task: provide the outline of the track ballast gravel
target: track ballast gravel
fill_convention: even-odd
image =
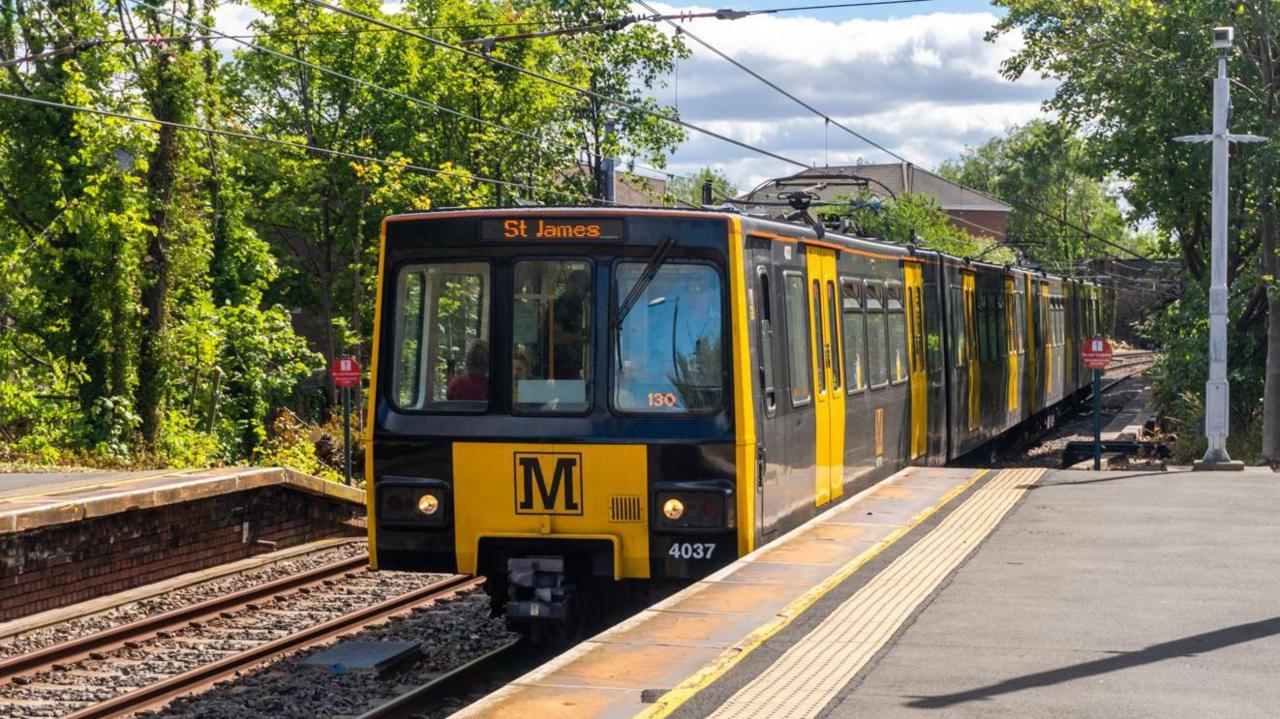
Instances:
[[[0,639],[0,659],[21,655],[59,643],[86,636],[262,584],[322,567],[366,553],[366,544],[362,541],[355,541],[281,561],[240,573],[203,582],[90,615],[78,617],[42,628]]]

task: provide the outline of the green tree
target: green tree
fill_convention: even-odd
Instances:
[[[728,178],[722,170],[711,166],[706,166],[690,177],[677,177],[672,179],[668,187],[668,191],[671,201],[697,206],[703,204],[702,188],[705,181],[710,180],[712,184],[712,204],[718,203],[727,198],[736,197],[740,192],[740,188]]]
[[[559,41],[564,51],[555,56],[552,71],[600,95],[672,117],[676,116],[675,109],[658,103],[652,96],[653,91],[674,68],[677,59],[689,57],[689,50],[679,38],[670,38],[649,23],[638,23],[620,31],[596,32],[564,37]],[[571,178],[584,193],[597,197],[603,196],[604,179],[591,159],[597,157],[631,157],[659,168],[665,167],[666,157],[685,137],[683,128],[649,114],[580,94],[569,97],[561,135],[571,146],[581,148],[590,168],[590,183],[579,182],[576,176]],[[551,5],[550,17],[566,26],[587,25],[615,20],[632,12],[628,0],[558,0]]]
[[[1101,180],[1095,178],[1081,138],[1066,124],[1036,120],[1011,130],[1007,135],[995,137],[977,147],[967,148],[960,158],[942,163],[937,173],[950,180],[997,196],[1013,204],[1008,223],[1008,242],[1045,267],[1060,272],[1069,271],[1077,261],[1101,255],[1115,255],[1116,249],[1068,227],[1065,223],[1075,224],[1124,248],[1130,242],[1129,233],[1116,199]],[[1040,208],[1064,223],[1058,223],[1031,209]]]
[[[1183,0],[1101,3],[1088,0],[1001,0],[1008,10],[991,35],[1019,32],[1025,44],[1005,62],[1004,73],[1013,80],[1033,71],[1061,80],[1048,107],[1084,138],[1087,152],[1103,173],[1124,179],[1123,195],[1137,217],[1150,218],[1161,234],[1175,238],[1190,282],[1197,287],[1170,305],[1159,326],[1168,345],[1163,377],[1156,385],[1168,405],[1175,406],[1182,395],[1202,392],[1207,362],[1203,328],[1208,262],[1210,153],[1202,146],[1173,143],[1174,136],[1203,133],[1211,126],[1211,81],[1216,60],[1209,33],[1215,26],[1234,25],[1238,37],[1228,65],[1233,81],[1233,131],[1280,138],[1280,84],[1277,80],[1280,14],[1273,0],[1246,0],[1236,3]],[[1234,427],[1242,428],[1262,414],[1261,453],[1269,462],[1280,463],[1280,298],[1277,245],[1280,223],[1275,196],[1280,166],[1280,142],[1233,148],[1228,236],[1231,321],[1229,332]],[[1256,399],[1264,393],[1262,413]]]
[[[1001,263],[1014,261],[1015,257],[1011,250],[988,239],[972,235],[956,226],[942,209],[934,196],[920,193],[906,193],[895,199],[885,200],[869,192],[864,192],[858,196],[836,205],[818,208],[825,215],[845,218],[851,225],[850,229],[857,234],[874,237],[899,244],[915,243],[920,246],[961,257],[979,258],[990,262]]]

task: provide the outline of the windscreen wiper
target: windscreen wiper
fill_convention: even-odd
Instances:
[[[662,244],[658,246],[650,257],[640,276],[629,292],[616,314],[610,325],[610,333],[620,326],[653,279],[666,257],[674,243],[673,238],[667,238]]]

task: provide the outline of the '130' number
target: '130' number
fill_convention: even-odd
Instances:
[[[702,559],[711,557],[715,548],[715,543],[701,543],[677,542],[672,544],[668,552],[669,557],[680,559]]]

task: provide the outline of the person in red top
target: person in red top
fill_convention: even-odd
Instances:
[[[471,401],[483,401],[487,400],[489,381],[488,375],[489,357],[487,345],[484,341],[476,341],[468,351],[465,364],[465,373],[456,376],[449,380],[446,389],[446,400]]]

